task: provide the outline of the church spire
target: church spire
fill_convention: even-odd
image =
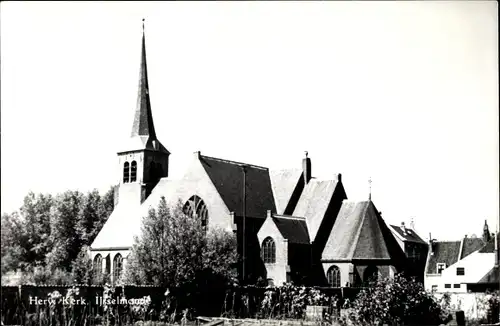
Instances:
[[[131,135],[132,137],[137,136],[148,136],[152,139],[156,139],[155,131],[152,114],[149,93],[149,89],[147,72],[146,53],[145,43],[144,18],[142,28],[143,26],[142,46],[141,61],[139,77],[139,82],[137,103]]]

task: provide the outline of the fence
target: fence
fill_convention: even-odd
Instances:
[[[30,316],[39,316],[51,301],[46,301],[51,293],[58,292],[64,297],[71,288],[78,287],[79,293],[75,298],[79,300],[72,310],[73,316],[94,316],[103,316],[105,307],[104,296],[105,287],[99,286],[78,285],[58,286],[42,286],[25,285],[21,286],[2,286],[2,321],[6,324],[26,324]],[[184,296],[174,289],[170,289],[173,297],[180,298],[178,302],[172,302],[171,309],[178,314],[182,314],[183,307],[192,307],[197,315],[216,317],[227,316],[238,318],[257,318],[262,310],[262,302],[269,288],[257,287],[224,288],[207,286]],[[159,318],[159,312],[165,308],[165,288],[145,286],[123,286],[114,289],[113,297],[115,302],[108,305],[114,307],[119,312],[127,313],[119,300],[138,299],[149,296],[151,300],[150,310],[155,312],[155,318]],[[327,298],[336,297],[341,302],[346,299],[353,300],[361,289],[355,288],[316,288]],[[281,311],[273,311],[276,316]]]

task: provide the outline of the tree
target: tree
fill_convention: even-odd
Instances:
[[[83,246],[80,252],[77,257],[72,263],[72,277],[74,281],[78,284],[89,284],[92,280],[92,263],[91,259],[89,255],[89,246]]]
[[[84,245],[89,245],[92,240],[94,239],[96,234],[99,230],[95,230],[95,226],[100,219],[101,196],[95,188],[92,192],[88,192],[86,196],[83,198],[82,205],[80,213],[80,217],[78,221],[77,229],[81,240]]]
[[[15,212],[11,214],[3,214],[1,218],[1,274],[3,275],[9,271],[17,270],[19,268],[23,269],[25,267],[23,264],[26,253],[26,249],[22,244],[26,242],[25,228],[18,214]]]
[[[50,268],[62,268],[69,271],[71,267],[71,262],[75,259],[81,248],[82,240],[77,229],[78,222],[81,204],[83,201],[83,195],[77,191],[67,191],[62,194],[57,196],[51,223],[51,240],[53,244],[53,249],[47,257],[47,263]]]
[[[47,253],[51,251],[52,245],[50,234],[51,234],[51,224],[50,224],[52,212],[51,210],[54,203],[53,197],[49,194],[41,194],[35,195],[32,191],[24,198],[23,205],[20,210],[22,221],[26,231],[26,241],[23,245],[25,248],[25,254],[24,261],[31,266],[40,266],[44,264],[44,260]]]
[[[232,266],[236,261],[236,241],[233,234],[220,230],[212,230],[206,234],[199,219],[194,216],[183,214],[180,203],[172,209],[168,207],[166,201],[162,198],[157,209],[151,209],[148,215],[143,220],[140,237],[136,237],[135,242],[128,260],[124,281],[130,283],[147,284],[179,289],[194,286],[202,281],[203,276],[209,274],[227,278],[231,276]]]

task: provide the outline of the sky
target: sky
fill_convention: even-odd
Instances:
[[[452,241],[466,235],[481,235],[485,219],[494,232],[499,221],[498,18],[496,1],[322,2],[0,2],[1,81],[1,213],[17,210],[28,191],[57,194],[68,189],[86,191],[96,188],[103,192],[118,181],[120,173],[116,152],[130,134],[137,95],[143,17],[145,25],[150,94],[157,136],[171,153],[169,178],[181,178],[195,151],[206,155],[274,168],[300,168],[306,150],[310,154],[313,177],[329,178],[340,172],[349,200],[367,200],[370,177],[372,200],[388,224],[413,221],[420,236]]]

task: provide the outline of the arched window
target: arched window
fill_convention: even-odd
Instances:
[[[333,287],[341,287],[341,279],[340,270],[338,266],[333,265],[333,266],[330,267],[327,272],[327,276],[328,284]]]
[[[202,199],[198,196],[194,195],[186,202],[183,208],[183,212],[187,215],[192,217],[199,218],[202,226],[206,232],[208,225],[208,211],[207,207]]]
[[[373,265],[369,266],[368,266],[364,272],[364,276],[363,278],[365,283],[370,282],[374,282],[378,281],[379,271],[377,267]]]
[[[102,272],[102,256],[99,254],[98,254],[94,257],[93,266],[94,274],[96,278],[99,278],[101,276]]]
[[[114,282],[117,282],[120,278],[123,268],[123,259],[121,255],[119,253],[115,255],[113,265],[113,278]]]
[[[129,176],[130,166],[129,162],[125,162],[124,164],[123,175],[123,183],[127,183],[130,182]]]
[[[266,263],[275,263],[276,261],[276,248],[274,240],[270,237],[268,237],[263,241],[262,246],[262,258],[265,264]]]
[[[111,264],[110,255],[108,254],[105,259],[105,274],[110,275],[111,269]]]
[[[135,182],[137,178],[137,163],[136,161],[132,161],[131,165],[130,182]]]

